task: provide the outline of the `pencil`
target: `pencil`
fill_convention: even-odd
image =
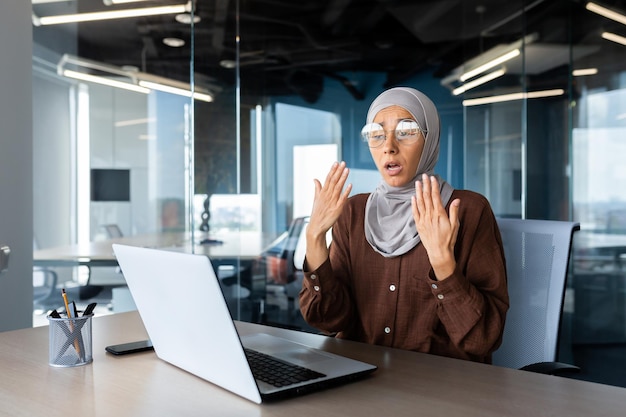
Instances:
[[[64,302],[65,307],[68,318],[71,318],[71,312],[70,312],[68,300],[66,291],[63,287],[62,291],[62,295]]]
[[[82,357],[80,346],[78,339],[75,337],[74,332],[74,327],[72,322],[71,319],[69,323],[70,325],[70,330],[72,334],[72,337],[74,337],[74,347],[78,355]],[[62,292],[62,296],[64,301],[66,312],[68,318],[72,318],[72,314],[70,310],[66,291],[63,287]]]

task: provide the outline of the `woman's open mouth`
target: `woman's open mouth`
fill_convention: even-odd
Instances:
[[[388,163],[385,165],[386,171],[387,171],[389,175],[396,175],[402,170],[402,166],[395,163]]]

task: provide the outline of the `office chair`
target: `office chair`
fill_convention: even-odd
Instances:
[[[292,221],[286,233],[282,235],[272,244],[270,248],[266,249],[255,266],[258,275],[264,277],[265,302],[268,306],[275,305],[280,309],[286,309],[290,317],[295,307],[295,301],[300,290],[302,277],[297,272],[302,270],[302,259],[299,266],[294,263],[294,256],[297,247],[304,245],[304,232],[308,223],[308,217],[298,217]]]
[[[57,272],[50,268],[38,266],[33,266],[33,308],[35,309],[48,310],[57,307],[59,304],[59,294],[56,290],[58,282],[58,276]],[[36,238],[33,238],[33,250],[38,250],[39,246]]]
[[[510,302],[510,308],[507,314],[502,344],[492,357],[495,365],[547,374],[557,374],[579,371],[578,367],[564,363],[556,362],[560,321],[564,297],[566,279],[573,233],[580,229],[579,223],[560,221],[511,219],[498,218],[498,222],[504,247]]]
[[[280,307],[285,306],[288,323],[294,323],[298,321],[300,313],[298,299],[304,277],[303,269],[306,251],[306,232],[309,222],[309,217],[305,216],[296,218],[291,222],[281,253],[276,255],[281,257],[284,262],[282,264],[283,271],[279,282],[267,282],[266,287],[267,303],[271,305],[273,300]],[[327,245],[332,239],[332,229],[327,232]],[[292,326],[292,328],[303,330],[299,327]],[[304,325],[300,322],[299,326]]]
[[[33,309],[49,310],[60,305],[60,292],[56,291],[58,280],[58,276],[56,272],[48,268],[38,267],[33,267]]]
[[[287,283],[283,286],[287,301],[287,310],[291,316],[295,311],[299,311],[299,307],[297,303],[299,293],[302,287],[302,282],[304,277],[303,268],[306,250],[306,231],[309,221],[309,216],[294,219],[290,228],[290,239],[286,247],[286,267]]]

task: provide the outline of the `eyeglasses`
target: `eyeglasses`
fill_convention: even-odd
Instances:
[[[395,129],[395,137],[398,143],[409,145],[417,142],[420,136],[420,132],[424,135],[428,132],[422,129],[416,121],[409,119],[406,119],[399,121]],[[370,148],[376,148],[381,146],[387,138],[387,134],[382,125],[375,123],[369,123],[362,128],[361,133],[363,141],[367,142]]]

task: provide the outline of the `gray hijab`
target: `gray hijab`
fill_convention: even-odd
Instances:
[[[367,114],[366,123],[371,123],[378,112],[385,108],[396,105],[406,109],[415,119],[422,128],[426,130],[425,144],[415,176],[408,184],[400,187],[392,187],[383,180],[368,198],[365,209],[365,235],[372,248],[386,257],[394,257],[404,254],[416,246],[420,241],[412,214],[411,199],[415,192],[415,181],[420,180],[423,172],[433,176],[433,171],[439,156],[440,122],[438,113],[432,101],[420,91],[405,87],[396,87],[381,93],[371,104]],[[442,201],[445,207],[451,198],[453,187],[437,176],[439,182]]]

